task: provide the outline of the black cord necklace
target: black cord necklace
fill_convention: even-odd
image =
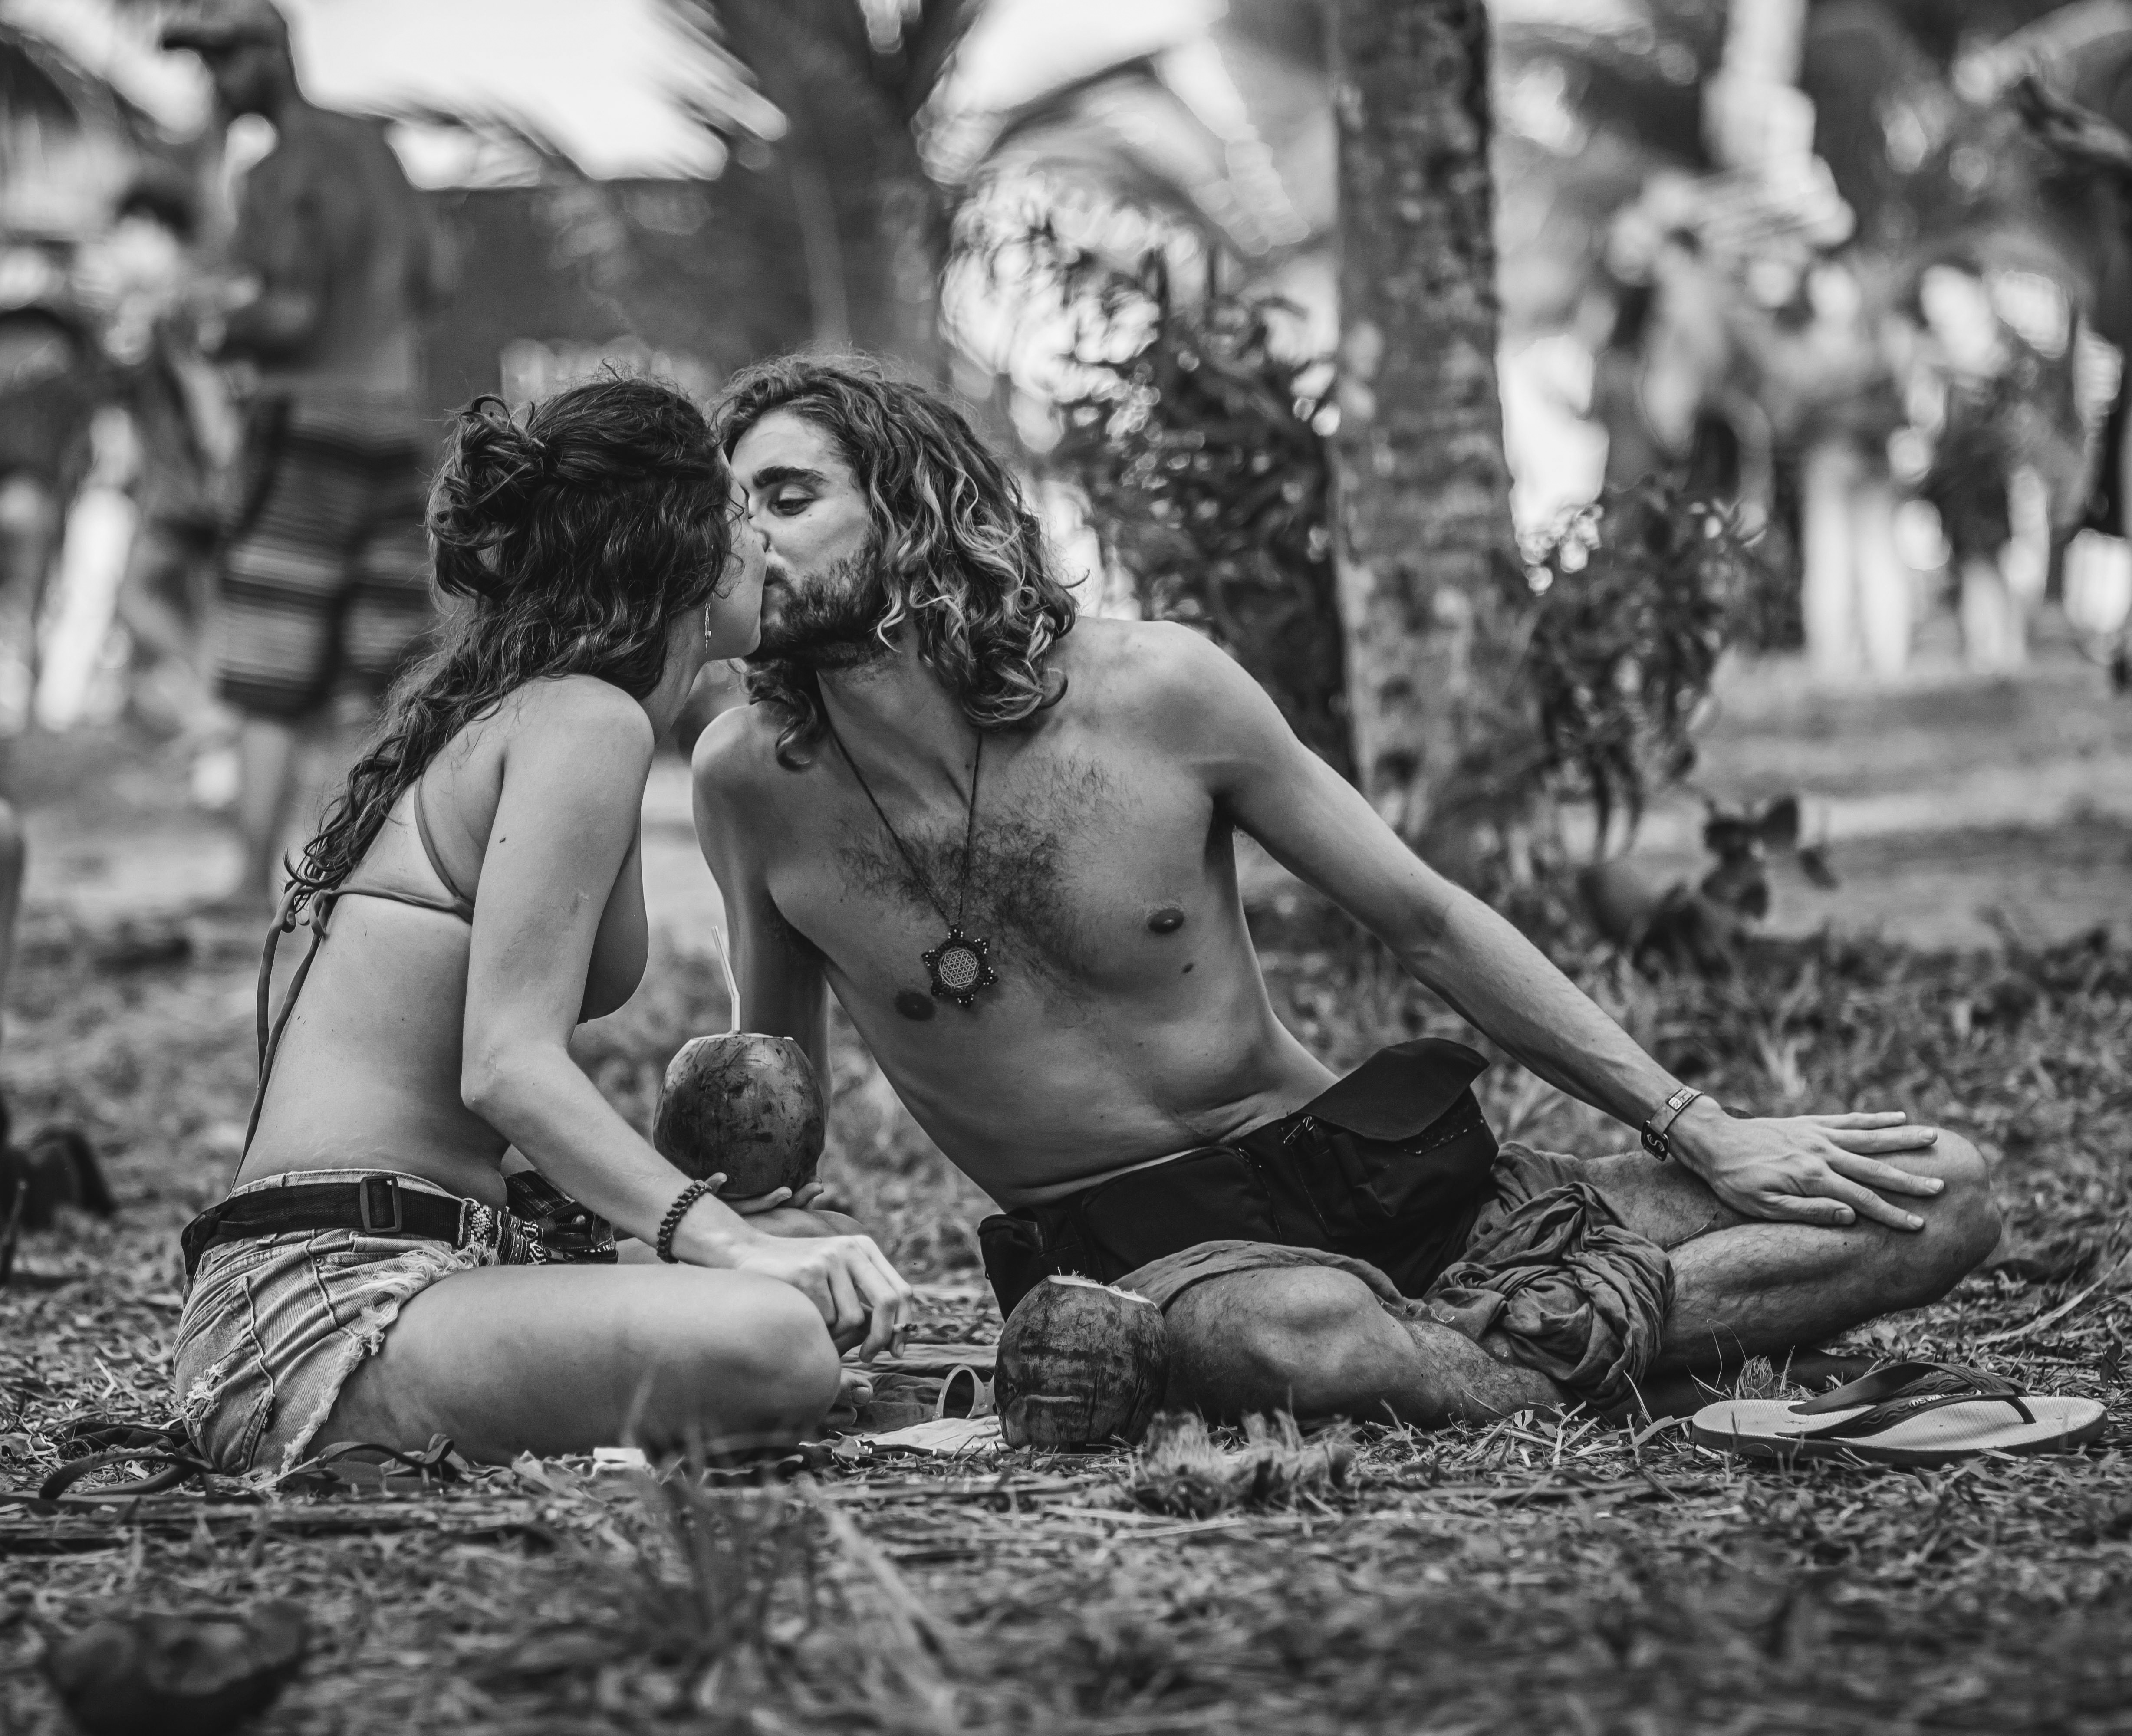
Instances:
[[[952,918],[883,809],[830,720],[825,706],[822,713],[830,736],[901,856],[913,878],[948,928],[945,939],[921,955],[930,979],[931,992],[936,998],[953,1000],[962,1008],[972,1007],[978,991],[994,985],[999,981],[988,960],[988,942],[985,937],[964,934],[962,923],[973,855],[974,826],[984,741],[982,731],[978,732],[966,823],[966,837],[955,914]]]

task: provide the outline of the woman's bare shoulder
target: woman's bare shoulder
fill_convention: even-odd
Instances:
[[[497,709],[495,720],[512,739],[559,736],[583,749],[637,750],[648,757],[655,745],[655,732],[645,707],[618,686],[590,675],[570,674],[531,681],[514,690]]]

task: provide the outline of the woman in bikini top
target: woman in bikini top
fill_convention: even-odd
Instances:
[[[838,1393],[842,1350],[883,1349],[898,1332],[910,1292],[871,1240],[824,1214],[785,1209],[782,1193],[736,1210],[679,1174],[603,1097],[567,1050],[575,1024],[617,1009],[637,987],[648,950],[639,860],[639,813],[653,752],[708,659],[745,655],[757,639],[763,554],[701,411],[654,381],[608,378],[558,394],[514,422],[497,400],[480,400],[457,419],[433,492],[428,522],[439,587],[456,600],[437,650],[396,689],[382,722],[296,868],[279,930],[307,923],[312,939],[263,1048],[261,1083],[234,1192],[187,1229],[188,1295],[175,1358],[180,1404],[201,1450],[233,1471],[288,1467],[332,1441],[416,1451],[439,1433],[477,1458],[582,1451],[600,1444],[775,1446],[818,1424]],[[508,1148],[625,1239],[619,1264],[562,1264],[508,1212],[502,1163]]]

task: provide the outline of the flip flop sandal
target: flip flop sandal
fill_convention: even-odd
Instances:
[[[1908,1466],[1935,1466],[1990,1450],[2024,1455],[2070,1450],[2096,1438],[2106,1420],[2103,1405],[2084,1398],[2027,1395],[2011,1380],[1964,1365],[1909,1360],[1888,1365],[1808,1401],[1727,1399],[1705,1407],[1690,1420],[1692,1437],[1702,1445],[1758,1458],[1835,1457],[1848,1453],[1877,1462]]]

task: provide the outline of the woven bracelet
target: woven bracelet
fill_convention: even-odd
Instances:
[[[678,1263],[678,1258],[672,1250],[673,1240],[686,1215],[700,1199],[716,1192],[710,1182],[699,1180],[684,1188],[666,1212],[658,1229],[655,1242],[657,1257],[665,1263]]]

